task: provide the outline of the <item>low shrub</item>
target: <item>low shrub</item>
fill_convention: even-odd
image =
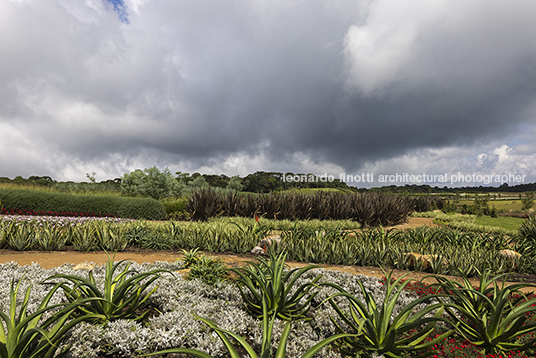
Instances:
[[[202,281],[210,285],[214,285],[222,282],[226,280],[228,276],[228,270],[225,266],[222,261],[215,259],[205,255],[200,255],[196,259],[190,267],[189,265],[190,270],[188,274],[188,279],[191,280],[197,279]]]
[[[0,188],[0,199],[4,208],[8,210],[17,208],[21,212],[51,213],[53,215],[64,213],[88,213],[92,216],[113,216],[127,218],[153,220],[162,220],[166,218],[166,214],[164,205],[155,199],[147,198],[139,198],[123,197],[112,195],[79,195],[63,193],[50,192],[27,189],[12,189]]]
[[[161,201],[165,208],[168,219],[179,220],[190,220],[190,215],[187,210],[188,200],[185,198],[179,198],[177,199],[167,198]]]

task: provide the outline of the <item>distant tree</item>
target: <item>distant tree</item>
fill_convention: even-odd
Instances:
[[[45,186],[49,186],[56,182],[49,176],[30,176],[27,180],[27,181],[32,183],[35,185]]]
[[[27,182],[28,181],[21,176],[16,176],[13,180],[14,183],[17,183],[22,184]]]
[[[91,183],[96,183],[96,174],[94,171],[92,174],[86,173],[86,177],[88,178]]]
[[[192,180],[193,180],[189,173],[183,173],[179,171],[175,173],[176,175],[176,180],[180,183],[184,185],[186,185]]]
[[[237,176],[232,176],[234,177],[230,178],[227,188],[228,189],[236,191],[242,191],[243,187],[243,186],[239,177]]]
[[[522,203],[522,211],[529,211],[532,207],[534,204],[535,193],[533,192],[526,192],[521,199]]]
[[[197,188],[208,187],[210,186],[207,182],[204,177],[200,175],[201,176],[198,176],[193,180],[188,183],[191,187]]]
[[[243,186],[244,186],[243,190],[249,192],[255,192],[266,193],[283,189],[282,173],[272,172],[265,172],[259,171],[252,174],[247,175],[242,181]]]
[[[229,182],[230,178],[223,174],[219,175],[210,175],[204,174],[203,176],[208,184],[212,187],[215,187],[226,188]]]
[[[129,195],[146,196],[151,197],[158,200],[170,196],[180,196],[181,192],[181,185],[173,176],[167,167],[162,173],[156,166],[142,170],[138,169],[128,174],[124,174],[122,177],[121,190]]]

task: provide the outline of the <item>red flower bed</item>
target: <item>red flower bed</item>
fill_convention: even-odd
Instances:
[[[451,335],[443,340],[441,344],[437,344],[427,350],[434,353],[429,357],[438,358],[444,357],[455,358],[530,358],[522,352],[509,352],[503,355],[495,354],[482,355],[476,346],[456,335]],[[446,294],[443,289],[417,281],[412,281],[405,286],[405,290],[415,292],[419,297],[423,297],[436,294]],[[437,332],[427,337],[424,342],[430,341],[442,334]],[[528,317],[528,321],[534,321],[536,317],[527,313]],[[381,285],[385,285],[387,278],[383,277],[380,281]],[[533,339],[534,333],[529,333],[526,338]],[[535,293],[525,297],[529,299],[536,297]],[[407,280],[400,280],[404,282]],[[515,296],[518,297],[517,293]]]

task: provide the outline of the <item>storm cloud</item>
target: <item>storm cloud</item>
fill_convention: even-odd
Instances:
[[[213,1],[205,0],[84,0],[8,0],[0,2],[0,176],[48,175],[58,180],[84,180],[85,173],[96,172],[98,181],[113,178],[131,170],[153,166],[178,171],[198,171],[210,174],[244,175],[258,170],[305,172],[320,174],[409,172],[450,173],[511,173],[527,175],[526,181],[536,181],[536,59],[536,3],[489,0],[458,1],[336,0]]]

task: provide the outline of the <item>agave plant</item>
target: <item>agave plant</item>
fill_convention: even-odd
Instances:
[[[125,260],[114,263],[113,257],[107,260],[103,291],[98,287],[92,270],[88,272],[89,278],[73,275],[58,274],[51,276],[46,280],[63,279],[68,281],[59,283],[61,288],[70,302],[75,302],[84,298],[99,298],[86,305],[77,307],[79,311],[86,314],[93,314],[94,321],[101,323],[121,319],[143,320],[148,314],[149,310],[140,313],[143,305],[156,290],[158,286],[147,292],[150,285],[156,280],[161,277],[160,272],[170,272],[162,269],[141,273],[129,269],[131,264],[126,264],[123,270],[117,274],[118,268]],[[54,284],[51,282],[44,282],[48,284]]]
[[[27,312],[30,298],[31,286],[28,287],[17,315],[17,301],[21,280],[16,284],[12,279],[11,284],[9,314],[0,311],[0,358],[50,358],[54,357],[59,346],[68,331],[80,322],[93,319],[93,315],[86,315],[71,319],[74,310],[81,305],[93,300],[99,300],[96,298],[92,298],[76,301],[69,304],[63,304],[49,305],[51,298],[59,288],[60,284],[54,285],[43,299],[35,312],[31,313]],[[46,312],[56,310],[48,319],[44,319]],[[60,355],[66,352],[64,350]]]
[[[405,275],[395,281],[391,279],[392,271],[387,274],[385,298],[382,302],[376,302],[373,294],[367,291],[361,281],[359,284],[365,299],[364,303],[355,296],[334,283],[323,283],[322,285],[332,287],[339,291],[327,299],[340,317],[356,336],[345,338],[346,343],[354,350],[361,353],[367,358],[375,354],[382,354],[392,357],[399,357],[406,352],[414,352],[426,349],[436,344],[454,331],[449,331],[425,342],[424,341],[432,332],[436,322],[440,320],[444,309],[442,303],[429,304],[423,309],[413,312],[420,305],[429,301],[433,296],[424,297],[414,300],[408,304],[395,317],[394,310],[395,306],[404,288],[410,281],[401,282]],[[335,301],[336,296],[346,298],[350,307],[348,312],[343,311]],[[340,331],[344,332],[345,328],[332,318],[333,323]],[[424,357],[428,353],[423,353],[414,357]],[[418,333],[412,334],[416,329]]]
[[[7,243],[8,237],[12,234],[14,225],[14,224],[13,220],[12,222],[0,222],[0,248],[3,248]]]
[[[319,266],[309,265],[299,269],[285,270],[285,261],[287,254],[283,251],[276,255],[274,251],[268,250],[268,258],[260,257],[255,261],[249,263],[246,267],[232,270],[238,275],[236,280],[248,312],[258,318],[264,317],[265,313],[263,305],[267,305],[267,312],[270,316],[274,315],[283,320],[289,321],[299,319],[304,319],[310,308],[310,304],[318,292],[314,290],[321,276],[317,277],[312,281],[295,288],[297,280],[306,272]]]
[[[518,231],[520,236],[523,237],[527,238],[533,241],[534,242],[536,242],[536,216],[530,216],[530,217],[526,219],[520,227]]]
[[[183,249],[182,252],[183,256],[182,260],[184,263],[184,268],[188,268],[194,265],[199,258],[200,257],[199,248],[194,248],[196,249],[188,250],[190,251]]]
[[[67,237],[65,229],[50,224],[46,224],[42,227],[35,233],[35,239],[37,243],[43,250],[48,251],[58,251],[62,249],[66,243]]]
[[[124,234],[126,234],[125,226],[119,225],[111,225],[104,222],[99,222],[95,229],[99,244],[105,251],[110,251],[115,252],[124,250],[128,244],[128,237]]]
[[[22,223],[24,224],[16,225],[14,226],[12,232],[7,237],[7,244],[9,248],[19,251],[23,251],[31,249],[34,245],[35,241],[35,236],[34,229],[28,224]]]
[[[451,303],[446,303],[446,311],[454,323],[457,331],[462,337],[481,349],[482,353],[489,354],[510,351],[523,351],[533,347],[536,343],[536,337],[522,343],[516,342],[517,338],[527,333],[536,332],[536,322],[528,322],[528,314],[536,312],[536,298],[528,299],[519,289],[526,287],[536,287],[529,284],[521,284],[505,285],[506,274],[490,278],[490,271],[478,272],[480,277],[479,288],[473,288],[467,276],[463,275],[463,284],[437,276],[433,276],[437,281],[437,285],[449,293],[448,298]],[[498,280],[503,279],[502,285],[499,287]]]
[[[90,222],[84,225],[76,226],[71,226],[69,229],[69,235],[71,238],[72,243],[76,251],[86,251],[86,252],[95,250],[98,246],[98,239],[96,235],[96,230],[95,223]]]

